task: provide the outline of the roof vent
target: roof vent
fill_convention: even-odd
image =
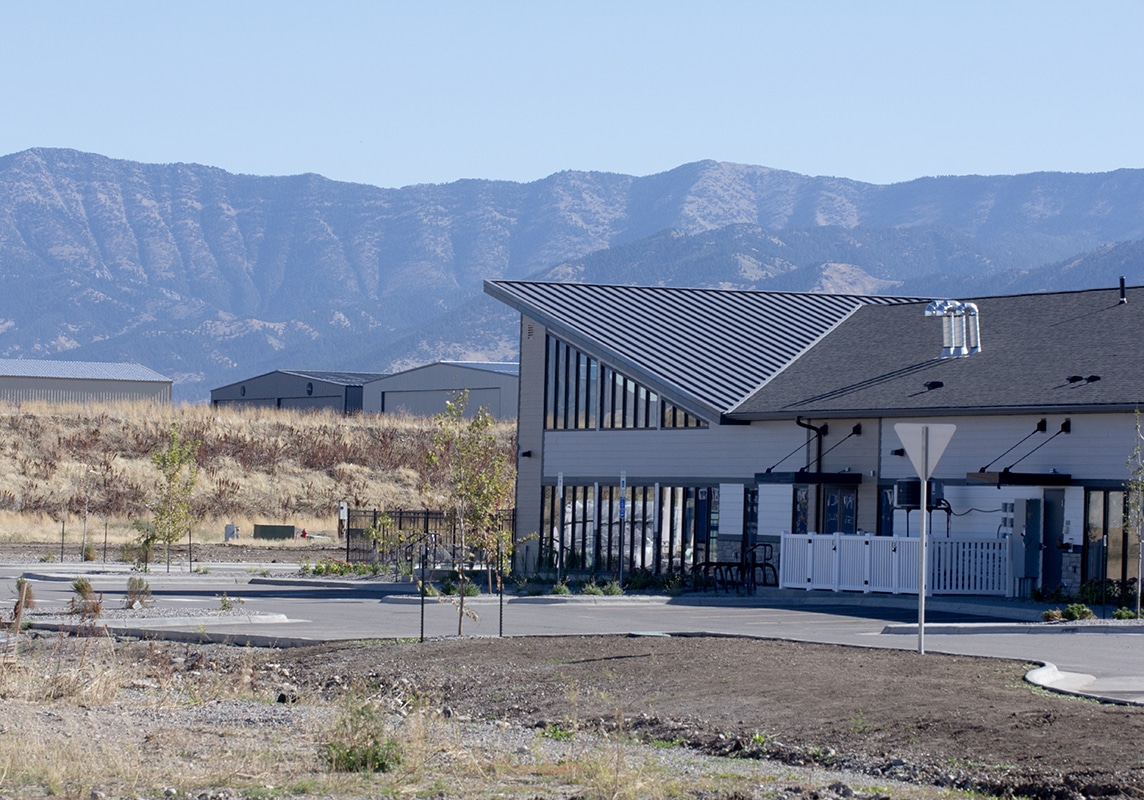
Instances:
[[[981,351],[978,307],[974,303],[950,300],[935,300],[926,305],[925,316],[942,316],[943,332],[943,344],[941,358],[952,358],[968,356]]]

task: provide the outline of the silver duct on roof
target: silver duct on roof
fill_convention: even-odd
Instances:
[[[943,333],[943,346],[940,358],[952,358],[968,356],[981,351],[978,307],[974,303],[951,300],[936,300],[930,302],[925,308],[925,316],[935,316],[942,317]]]

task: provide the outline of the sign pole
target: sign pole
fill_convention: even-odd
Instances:
[[[956,424],[941,424],[895,423],[894,428],[920,478],[920,501],[921,519],[919,541],[918,612],[918,654],[924,654],[924,624],[925,602],[928,567],[927,548],[929,490],[928,481],[956,430]]]
[[[924,467],[920,483],[920,509],[921,515],[919,545],[918,646],[918,654],[924,654],[925,617],[925,602],[927,582],[927,564],[928,502],[928,482],[930,469],[929,462],[929,427],[923,425],[921,435],[921,460]]]

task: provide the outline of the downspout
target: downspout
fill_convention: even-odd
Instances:
[[[817,444],[817,451],[815,461],[815,472],[822,472],[823,438],[828,433],[828,424],[824,423],[819,427],[803,421],[802,416],[796,416],[796,422],[798,426],[814,432]],[[822,519],[821,500],[822,487],[820,482],[815,482],[815,497],[814,505],[815,511],[815,528],[820,527]]]

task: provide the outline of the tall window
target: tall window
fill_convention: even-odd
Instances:
[[[597,361],[549,335],[547,340],[546,371],[546,429],[594,429],[597,424],[597,410],[599,398],[598,384],[599,366]]]
[[[545,426],[547,430],[591,429],[707,428],[707,423],[659,397],[657,393],[610,367],[601,365],[598,361],[549,334],[546,349],[545,394]]]
[[[714,558],[718,524],[718,487],[628,485],[622,494],[619,485],[565,485],[560,493],[557,486],[545,486],[542,491],[542,534],[539,538],[541,567],[563,577],[571,572],[609,575],[644,570],[657,574],[672,573],[689,574],[695,565]]]

